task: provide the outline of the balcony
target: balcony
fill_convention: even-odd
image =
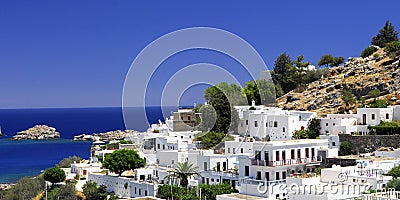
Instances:
[[[223,178],[238,179],[238,174],[231,172],[215,171],[204,171],[201,173],[205,176],[219,176]]]
[[[276,161],[269,161],[253,159],[252,158],[251,163],[252,165],[261,166],[268,166],[272,167],[281,166],[286,166],[302,164],[309,164],[318,163],[322,162],[322,157],[314,157],[310,158],[306,158],[292,159],[288,159]]]
[[[260,185],[260,184],[264,186],[272,186],[281,184],[285,184],[286,182],[286,180],[285,179],[279,180],[268,181],[266,180],[257,180],[249,178],[244,178],[246,179],[238,179],[240,180],[236,182],[236,186],[241,186],[243,183],[243,185],[247,184],[252,185]]]

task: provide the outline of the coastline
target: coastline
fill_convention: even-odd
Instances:
[[[0,184],[12,184],[24,177],[33,177],[39,175],[44,170],[55,165],[61,160],[66,157],[76,155],[86,159],[90,158],[90,148],[92,143],[89,141],[74,141],[71,139],[43,140],[21,140],[15,141],[8,138],[0,138],[0,152],[2,152],[2,165],[0,165]]]

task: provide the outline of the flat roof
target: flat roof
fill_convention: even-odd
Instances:
[[[221,196],[228,197],[238,199],[254,200],[258,200],[265,199],[264,197],[260,197],[254,196],[243,194],[235,193],[231,193],[233,194],[225,194],[219,195],[217,196]]]

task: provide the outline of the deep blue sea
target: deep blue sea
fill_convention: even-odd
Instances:
[[[25,176],[33,176],[39,174],[41,170],[54,166],[62,159],[66,157],[76,155],[86,159],[91,155],[89,153],[91,142],[78,142],[72,141],[73,136],[85,133],[95,133],[104,132],[112,130],[124,130],[125,127],[121,108],[65,108],[55,109],[0,109],[0,125],[3,133],[8,135],[5,137],[0,137],[0,183],[12,183]],[[39,124],[43,124],[55,127],[61,135],[61,140],[41,141],[11,141],[9,138],[20,131],[25,130]],[[160,118],[163,122],[162,112],[160,107],[148,107],[146,110],[149,122],[156,123]],[[144,123],[138,123],[133,126],[135,130],[144,131],[148,128],[148,124]],[[144,108],[133,108],[140,112]],[[172,111],[173,107],[168,109]]]

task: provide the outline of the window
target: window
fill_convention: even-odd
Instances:
[[[372,114],[371,116],[372,120],[375,120],[375,114]]]
[[[241,148],[241,153],[243,153],[243,148]]]
[[[386,119],[389,119],[389,115],[390,114],[386,113]]]
[[[254,121],[254,127],[258,127],[258,121]]]
[[[248,120],[246,120],[246,125],[248,125]]]
[[[274,121],[274,127],[278,127],[278,122],[276,121]]]
[[[245,176],[249,176],[249,166],[245,166]]]
[[[173,163],[171,164],[174,164],[174,160],[170,161]]]
[[[228,148],[228,153],[230,153],[230,148]]]
[[[276,176],[275,179],[277,180],[281,179],[279,177],[279,172],[276,172]]]
[[[192,120],[191,119],[190,115],[189,117],[188,115],[188,121]]]
[[[269,123],[269,127],[272,127],[273,125],[273,121],[270,121]]]
[[[257,180],[261,180],[261,171],[257,171],[256,181]]]
[[[183,117],[181,117],[182,122],[183,121]]]
[[[332,146],[336,146],[336,143],[334,142],[332,142]]]
[[[157,144],[157,148],[160,149],[160,144]]]
[[[137,194],[137,188],[135,186],[135,189],[134,193]]]
[[[141,195],[141,189],[139,189],[139,195]]]
[[[147,190],[145,190],[145,196],[147,196]]]
[[[269,172],[265,172],[265,180],[269,181],[270,177],[269,179]]]
[[[328,126],[328,123],[326,123],[326,126]]]
[[[283,132],[285,132],[285,127],[283,127]]]
[[[235,148],[233,148],[233,154],[235,154]]]
[[[335,126],[335,123],[333,123],[333,126]]]

